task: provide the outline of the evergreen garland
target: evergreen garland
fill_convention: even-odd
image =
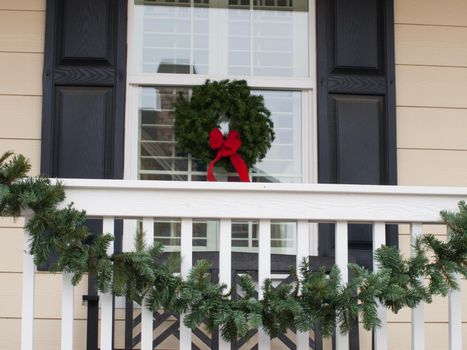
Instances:
[[[211,148],[209,142],[209,133],[215,128],[220,128],[221,123],[225,122],[229,124],[229,129],[239,132],[242,144],[238,152],[249,168],[265,157],[274,139],[273,123],[270,117],[270,111],[265,107],[263,97],[259,95],[252,95],[250,88],[244,80],[235,81],[223,80],[218,82],[207,80],[203,85],[193,87],[191,98],[187,99],[181,93],[174,105],[175,116],[174,131],[178,149],[188,153],[207,164],[215,158],[217,151]],[[223,159],[217,163],[228,170],[232,167],[229,160]]]
[[[99,291],[130,298],[154,311],[164,309],[170,312],[185,314],[184,324],[192,329],[203,323],[211,330],[219,327],[223,338],[229,342],[251,334],[252,329],[261,327],[273,338],[289,328],[306,331],[317,325],[324,336],[331,336],[338,325],[341,332],[348,332],[352,321],[357,320],[360,314],[365,329],[369,330],[378,326],[380,322],[377,316],[377,302],[397,313],[403,306],[412,308],[421,302],[430,303],[435,295],[445,296],[450,290],[458,288],[455,277],[457,273],[467,277],[467,205],[463,202],[458,203],[459,212],[441,212],[441,217],[449,228],[448,242],[442,242],[432,235],[426,235],[419,238],[414,245],[415,256],[405,259],[396,248],[383,246],[374,253],[381,269],[376,272],[371,272],[357,265],[349,264],[353,277],[349,283],[343,284],[339,268],[333,267],[328,275],[323,269],[314,271],[306,259],[302,262],[299,274],[293,273],[294,279],[292,283],[273,287],[271,280],[262,281],[263,299],[258,301],[253,280],[248,276],[241,276],[240,285],[243,292],[239,298],[230,299],[231,293],[224,285],[210,283],[209,264],[205,261],[200,262],[193,268],[186,281],[175,275],[161,260],[162,245],[145,246],[142,232],[137,232],[134,252],[107,255],[106,251],[113,238],[109,234],[91,235],[85,225],[85,212],[77,210],[71,205],[63,209],[56,208],[65,198],[64,190],[61,184],[51,184],[48,178],[41,177],[27,178],[30,164],[25,157],[7,152],[0,159],[0,216],[19,216],[22,210],[32,209],[33,215],[27,225],[30,235],[30,253],[34,255],[36,264],[45,263],[54,249],[60,256],[52,267],[52,271],[65,271],[73,274],[72,282],[76,285],[85,273],[92,272],[97,275],[97,287]],[[428,284],[423,284],[420,279],[428,279]]]

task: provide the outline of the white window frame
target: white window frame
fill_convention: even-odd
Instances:
[[[180,87],[187,87],[201,85],[208,79],[213,80],[233,79],[246,80],[251,88],[257,90],[284,90],[301,92],[302,110],[302,146],[301,150],[302,164],[302,183],[317,183],[317,118],[316,95],[316,13],[315,0],[309,0],[309,31],[308,35],[309,41],[309,63],[308,67],[309,77],[284,77],[250,76],[220,75],[211,74],[207,75],[189,74],[145,73],[134,74],[131,70],[135,67],[134,56],[130,53],[134,52],[136,38],[134,36],[135,5],[133,0],[129,0],[128,5],[128,30],[127,34],[128,42],[126,95],[124,162],[124,179],[131,180],[138,180],[139,154],[138,150],[139,132],[139,117],[138,113],[139,87],[165,86]]]

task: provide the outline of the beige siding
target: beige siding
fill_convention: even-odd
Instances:
[[[43,52],[44,44],[44,36],[42,32],[37,30],[37,28],[45,28],[45,14],[41,11],[15,11],[14,16],[11,15],[13,11],[0,11],[0,51],[5,52],[18,52],[41,53]],[[21,22],[21,26],[17,25]]]
[[[467,0],[395,0],[395,33],[396,69],[398,172],[398,181],[400,185],[420,185],[467,186],[467,45]],[[436,297],[431,304],[425,306],[425,338],[427,349],[446,349],[448,345],[448,327],[447,298]],[[410,310],[401,310],[397,315],[389,313],[389,350],[410,349],[411,334],[410,329]],[[400,225],[400,248],[407,257],[410,252],[409,226]],[[436,234],[440,237],[446,237],[446,227],[426,225],[423,232]],[[467,306],[463,302],[463,327],[464,339],[467,339]],[[467,281],[462,281],[463,290],[467,290]]]
[[[0,52],[0,75],[2,79],[0,86],[0,95],[41,96],[42,94],[42,77],[43,57],[43,53],[24,53]]]
[[[467,2],[463,0],[436,1],[432,0],[396,0],[395,6],[396,64],[397,125],[398,153],[398,180],[400,185],[428,185],[467,186],[467,148],[467,100],[464,95],[467,90],[467,12]]]
[[[33,11],[38,11],[43,12],[45,9],[45,4],[46,0],[1,0],[0,3],[0,10],[10,10]]]
[[[32,162],[32,174],[39,174],[40,150],[43,52],[45,23],[45,0],[0,0],[0,126],[0,154],[9,149],[25,154]],[[0,223],[0,329],[2,330],[0,340],[0,349],[15,350],[20,349],[20,323],[21,303],[23,234],[21,227],[24,221],[1,218]],[[48,333],[59,334],[59,328],[46,326],[48,321],[44,318],[35,320],[38,327],[36,332],[35,349],[58,349],[58,346],[49,347]],[[54,293],[53,303],[44,291],[50,291],[42,276],[38,275],[37,298],[40,303],[35,316],[54,305],[60,306]],[[84,343],[84,322],[80,321],[83,325],[77,324],[76,342]],[[85,348],[80,345],[77,349]]]
[[[395,0],[395,20],[396,24],[404,23],[405,24],[425,24],[443,26],[467,26],[467,2],[463,0]]]
[[[395,30],[395,35],[397,43],[396,61],[400,64],[417,65],[430,65],[467,67],[467,27],[447,27],[420,25],[413,25],[397,24]]]

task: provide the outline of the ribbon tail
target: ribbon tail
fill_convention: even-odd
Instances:
[[[248,169],[245,162],[242,157],[238,154],[234,154],[230,156],[230,159],[242,182],[250,182],[248,171]]]
[[[214,175],[214,166],[222,157],[221,151],[219,151],[216,156],[215,159],[210,162],[208,166],[207,173],[207,180],[210,181],[216,182],[217,180],[215,176]]]

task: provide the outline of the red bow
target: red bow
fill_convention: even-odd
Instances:
[[[241,145],[240,135],[237,131],[233,130],[230,131],[225,140],[223,134],[218,128],[214,128],[209,135],[209,139],[211,147],[218,152],[214,160],[209,163],[207,175],[208,181],[217,181],[213,173],[215,163],[217,163],[222,157],[229,157],[242,182],[250,182],[248,174],[248,169],[244,160],[237,152]]]

